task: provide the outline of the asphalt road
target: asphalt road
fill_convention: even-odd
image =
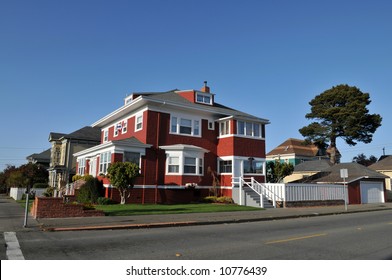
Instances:
[[[271,260],[287,260],[291,259],[306,260],[323,260],[392,259],[392,213],[387,211],[330,216],[245,223],[167,228],[120,230],[88,231],[61,232],[19,231],[16,234],[24,258],[28,260],[125,260],[130,259],[135,260],[152,259],[156,260],[197,259],[206,260],[210,259]],[[5,254],[1,248],[0,258],[4,259]]]

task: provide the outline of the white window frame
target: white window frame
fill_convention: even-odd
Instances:
[[[139,114],[135,116],[135,132],[138,131],[142,130],[143,128],[143,114]]]
[[[253,138],[263,138],[263,129],[262,124],[254,122],[245,121],[239,120],[237,120],[237,135],[239,136]],[[257,130],[258,131],[258,135],[254,132]],[[243,126],[243,130],[239,128]],[[258,129],[255,129],[255,127],[258,127]]]
[[[125,134],[127,132],[127,128],[128,120],[126,119],[121,122],[122,124],[122,134]]]
[[[109,141],[109,131],[110,130],[106,129],[103,131],[104,136],[103,139],[104,144],[105,143]]]
[[[219,159],[218,162],[218,173],[221,174],[232,174],[233,172],[233,159]],[[229,172],[225,170],[226,171],[222,172],[221,167],[221,162],[228,162],[232,163],[230,165],[225,165],[227,169],[228,166],[232,167],[231,168],[231,171]]]
[[[172,115],[170,119],[170,133],[172,134],[176,134],[180,135],[187,136],[201,137],[201,132],[202,128],[201,123],[201,119],[193,118],[195,117],[186,116]],[[187,129],[190,129],[190,133],[188,133],[180,132],[187,128]],[[190,123],[190,126],[189,124],[185,124],[185,121]]]
[[[110,165],[111,161],[111,151],[106,151],[108,152],[103,152],[100,154],[99,165],[99,173],[102,174],[107,174],[107,170]]]
[[[196,92],[196,103],[211,105],[213,104],[213,96],[211,94],[203,93],[198,92],[197,94]]]
[[[221,121],[219,124],[219,135],[222,136],[230,135],[231,133],[231,120],[224,120],[226,121]]]
[[[85,175],[86,159],[87,158],[82,158],[78,159],[78,175],[83,175],[81,176]]]
[[[195,152],[179,151],[167,151],[166,170],[165,175],[176,175],[180,176],[184,175],[195,176],[204,176],[204,153]],[[185,166],[194,166],[195,172],[186,172]],[[171,171],[172,168],[169,166],[178,166],[176,171]],[[187,159],[194,159],[194,163],[190,165],[189,160],[187,163]],[[172,162],[173,159],[177,159],[179,162]]]

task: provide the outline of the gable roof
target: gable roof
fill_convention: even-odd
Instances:
[[[296,154],[294,155],[299,156],[312,157],[317,156],[319,149],[316,145],[312,144],[306,144],[305,140],[302,140],[293,138],[289,138],[278,146],[268,153],[267,152],[267,156],[281,155]]]
[[[385,171],[388,170],[392,170],[392,156],[386,156],[381,160],[369,166],[370,169],[375,170]]]
[[[356,163],[343,163],[339,164],[336,164],[313,176],[308,177],[307,182],[318,183],[343,183],[344,181],[340,176],[340,169],[348,169],[348,177],[345,181],[348,183],[359,180],[364,178],[375,179],[384,179],[388,177],[375,171],[368,168],[360,164]]]

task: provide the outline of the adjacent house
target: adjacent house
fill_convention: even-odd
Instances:
[[[373,170],[358,163],[340,163],[332,166],[312,176],[307,177],[296,182],[323,184],[347,184],[348,188],[348,192],[349,204],[381,203],[386,202],[386,195],[385,180],[387,176]],[[341,169],[347,169],[348,178],[341,178]]]
[[[122,106],[94,123],[92,127],[101,130],[101,140],[99,145],[74,153],[77,160],[77,175],[89,174],[101,178],[106,188],[106,196],[118,200],[118,194],[104,176],[111,162],[123,161],[133,162],[139,165],[141,175],[137,178],[128,203],[168,203],[192,201],[209,194],[212,188],[217,186],[221,195],[232,196],[232,178],[244,175],[254,176],[260,182],[265,182],[265,127],[270,121],[224,106],[216,101],[216,97],[206,83],[201,90],[172,90],[164,92],[145,92],[133,93],[126,97]],[[188,185],[197,186],[189,190]]]
[[[307,177],[312,176],[322,171],[327,169],[333,165],[330,161],[331,160],[321,159],[322,160],[317,160],[305,161],[299,164],[294,166],[294,170],[292,174],[284,178],[284,183],[288,183],[300,180]]]
[[[76,174],[76,159],[73,155],[74,153],[96,145],[100,143],[101,135],[101,130],[97,128],[87,126],[68,134],[51,132],[49,136],[49,142],[51,143],[50,156],[50,164],[48,169],[49,173],[49,186],[54,187],[57,195],[57,192],[62,191],[68,183],[72,182],[72,176]]]
[[[297,139],[293,138],[289,138],[271,151],[266,154],[267,161],[275,161],[277,160],[281,162],[291,163],[294,166],[306,161],[317,160],[329,159],[328,149],[320,149],[315,145],[304,140]],[[341,156],[339,152],[337,152],[337,157],[338,163]]]
[[[385,156],[377,162],[369,166],[369,168],[385,175],[389,177],[385,180],[387,190],[392,191],[391,185],[392,171],[392,157],[390,154],[389,156]]]
[[[50,164],[51,154],[51,149],[48,149],[40,153],[35,153],[28,156],[25,158],[27,159],[29,163],[40,165],[46,168],[49,168]]]

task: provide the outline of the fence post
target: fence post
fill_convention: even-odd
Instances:
[[[242,205],[242,186],[243,182],[242,179],[244,178],[240,177],[239,178],[239,205]]]

